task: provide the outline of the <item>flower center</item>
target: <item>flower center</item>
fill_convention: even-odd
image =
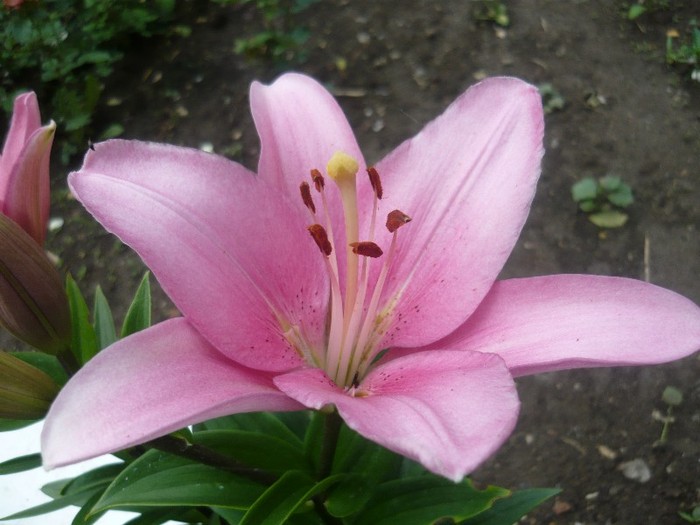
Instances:
[[[321,197],[323,217],[317,211],[309,183],[303,182],[300,187],[301,197],[314,222],[307,228],[323,255],[331,285],[327,329],[326,345],[324,349],[313,349],[296,334],[286,333],[287,338],[297,350],[315,365],[321,367],[336,384],[348,388],[356,387],[380,351],[379,346],[391,320],[391,309],[379,309],[379,302],[395,250],[398,229],[412,219],[397,209],[387,215],[386,228],[394,235],[386,255],[374,241],[378,204],[383,195],[382,185],[378,172],[372,166],[367,170],[373,191],[373,202],[368,234],[361,238],[359,228],[359,214],[356,184],[359,167],[357,161],[346,153],[336,152],[326,166],[327,175],[333,180],[340,193],[343,211],[346,244],[344,248],[337,246],[328,210],[324,176],[316,169],[311,170],[311,177],[315,190]],[[370,264],[382,264],[375,283],[369,282]],[[341,280],[339,274],[338,257],[344,257],[345,265],[344,290],[341,290]]]

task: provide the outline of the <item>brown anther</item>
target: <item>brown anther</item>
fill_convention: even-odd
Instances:
[[[324,178],[318,169],[312,169],[310,173],[311,173],[311,177],[315,187],[316,191],[321,192],[325,185]]]
[[[374,192],[378,199],[382,199],[383,195],[383,191],[380,177],[377,171],[374,167],[368,167],[367,170],[372,188],[373,188]]]
[[[321,251],[325,256],[330,256],[332,250],[332,246],[328,238],[326,231],[322,225],[316,224],[312,224],[307,228],[317,245]]]
[[[301,196],[305,206],[313,213],[316,214],[316,209],[312,197],[309,184],[306,182],[302,182],[300,185]]]
[[[389,232],[393,233],[399,228],[413,219],[407,215],[399,210],[394,210],[387,215],[386,226]]]
[[[350,243],[353,253],[364,256],[375,258],[379,257],[384,253],[379,246],[373,242],[367,241],[362,241],[360,242],[356,242]]]

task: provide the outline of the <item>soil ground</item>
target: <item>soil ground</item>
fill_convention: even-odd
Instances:
[[[536,84],[550,83],[566,101],[563,108],[547,116],[546,153],[539,190],[522,237],[503,273],[504,277],[560,273],[594,273],[646,279],[700,301],[700,193],[698,171],[700,148],[700,85],[689,80],[687,71],[669,68],[664,61],[665,33],[672,28],[683,30],[692,16],[700,18],[700,1],[673,2],[675,7],[628,22],[623,2],[596,0],[514,0],[507,3],[511,24],[503,29],[475,17],[476,3],[456,0],[322,1],[291,20],[312,32],[304,47],[305,61],[246,60],[233,52],[234,40],[262,31],[260,15],[251,7],[225,7],[206,2],[185,2],[180,21],[193,27],[191,36],[148,41],[148,49],[130,54],[106,89],[115,105],[102,107],[98,122],[123,124],[126,137],[199,147],[205,143],[254,169],[257,163],[258,143],[248,108],[247,91],[251,80],[271,81],[283,70],[293,69],[310,74],[330,86],[353,125],[368,161],[377,160],[420,129],[472,83],[485,76],[514,75]],[[578,370],[524,378],[518,381],[523,404],[520,422],[508,444],[473,477],[478,481],[513,487],[561,486],[560,496],[527,518],[526,524],[684,524],[677,513],[700,503],[700,361],[696,355],[681,362],[651,368]],[[65,226],[51,237],[50,248],[88,285],[100,282],[121,313],[144,268],[123,246],[94,226],[84,212],[67,199],[62,179],[56,185],[54,214],[65,218]],[[591,224],[571,200],[570,186],[581,177],[617,174],[632,186],[636,199],[627,226],[606,232]],[[660,396],[667,385],[683,391],[685,401],[676,409],[666,445],[655,446],[663,426],[653,415],[667,412]],[[647,482],[627,478],[621,468],[630,460],[641,460],[650,469]],[[174,308],[158,293],[156,301],[160,318],[174,314]]]

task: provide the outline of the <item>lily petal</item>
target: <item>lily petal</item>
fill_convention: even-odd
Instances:
[[[437,349],[458,348],[500,354],[515,377],[555,370],[586,367],[657,364],[688,356],[700,348],[700,308],[691,301],[671,291],[633,279],[580,275],[555,275],[551,276],[508,280],[497,282],[474,315],[454,333],[430,347]]]
[[[322,258],[307,231],[303,216],[278,192],[241,166],[224,158],[184,148],[131,141],[111,141],[95,145],[96,151],[88,153],[82,170],[70,175],[69,183],[75,195],[106,229],[114,233],[135,250],[152,270],[165,290],[183,314],[212,345],[244,366],[269,370],[287,370],[303,362],[283,337],[282,331],[303,325],[308,341],[319,342],[323,335],[328,282],[318,276],[325,274]]]
[[[363,168],[365,162],[348,121],[332,95],[315,80],[304,75],[291,73],[282,76],[269,86],[254,82],[250,90],[251,110],[261,142],[261,153],[258,168],[259,176],[273,183],[280,188],[287,188],[287,192],[295,197],[299,195],[299,183],[309,180],[311,169],[323,170],[335,151],[342,151],[354,157]],[[329,192],[329,198],[334,199],[335,192]],[[301,198],[296,198],[301,208],[302,204]]]
[[[540,171],[540,163],[543,152],[543,116],[540,96],[536,88],[514,78],[493,78],[473,86],[414,138],[405,142],[376,166],[383,181],[385,199],[381,202],[386,212],[398,208],[414,219],[398,233],[398,243],[389,278],[383,294],[385,305],[394,295],[403,294],[396,309],[394,326],[388,333],[385,346],[420,346],[447,335],[464,322],[485,296],[508,257],[527,217]],[[389,246],[389,233],[383,230],[379,245]]]
[[[513,380],[499,356],[460,351],[433,351],[405,356],[379,366],[366,377],[352,396],[340,389],[318,369],[304,369],[276,377],[274,381],[278,388],[307,407],[318,409],[333,403],[348,426],[367,438],[387,448],[417,461],[430,471],[458,482],[497,450],[514,428],[519,409],[519,403]]]
[[[50,186],[49,169],[51,149],[56,128],[56,124],[52,121],[49,125],[38,128],[28,139],[8,177],[3,213],[20,225],[41,247],[44,243],[50,207]]]
[[[206,342],[186,320],[179,318],[161,323],[118,342],[101,352],[81,369],[62,390],[49,411],[42,434],[42,453],[45,467],[53,468],[126,448],[158,437],[188,425],[228,414],[255,411],[275,411],[298,410],[300,406],[279,392],[266,374],[242,368],[224,357]]]
[[[18,96],[14,102],[12,118],[0,160],[0,211],[5,198],[9,173],[20,156],[22,149],[33,132],[41,126],[40,112],[36,96],[32,91]]]

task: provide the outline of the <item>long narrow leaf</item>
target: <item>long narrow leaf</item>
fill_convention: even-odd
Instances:
[[[430,525],[439,519],[463,520],[478,514],[491,507],[497,499],[507,496],[509,491],[496,487],[489,487],[482,491],[475,490],[469,479],[457,484],[435,476],[423,476],[416,478],[412,478],[390,481],[378,486],[371,501],[367,504],[366,508],[354,521],[357,525],[368,523],[375,525]]]
[[[146,272],[140,283],[125,317],[121,331],[122,338],[147,328],[151,325],[151,295],[149,278],[150,273]]]
[[[248,479],[223,470],[201,464],[154,450],[151,450],[126,467],[107,489],[103,496],[93,509],[94,513],[111,508],[149,506],[209,506],[246,509],[264,493],[265,487]]]
[[[114,321],[112,312],[107,300],[99,284],[95,291],[94,303],[93,310],[94,328],[96,335],[98,347],[101,350],[114,343],[117,339]]]
[[[266,490],[262,495],[250,508],[238,525],[276,525],[285,523],[290,516],[315,495],[326,490],[340,480],[343,476],[333,476],[317,482],[303,472],[291,471],[286,473],[275,483]]]
[[[42,463],[40,453],[36,453],[11,459],[0,463],[0,475],[12,474],[34,469],[40,467]]]
[[[561,489],[539,489],[537,488],[518,491],[513,493],[509,496],[495,501],[493,507],[471,518],[460,522],[459,525],[511,525],[516,522],[527,513],[548,499],[559,493]]]
[[[72,331],[71,346],[73,353],[80,363],[84,364],[97,354],[98,349],[97,340],[94,329],[90,322],[89,310],[85,300],[78,286],[71,276],[67,275],[66,289],[68,297],[70,310]]]

